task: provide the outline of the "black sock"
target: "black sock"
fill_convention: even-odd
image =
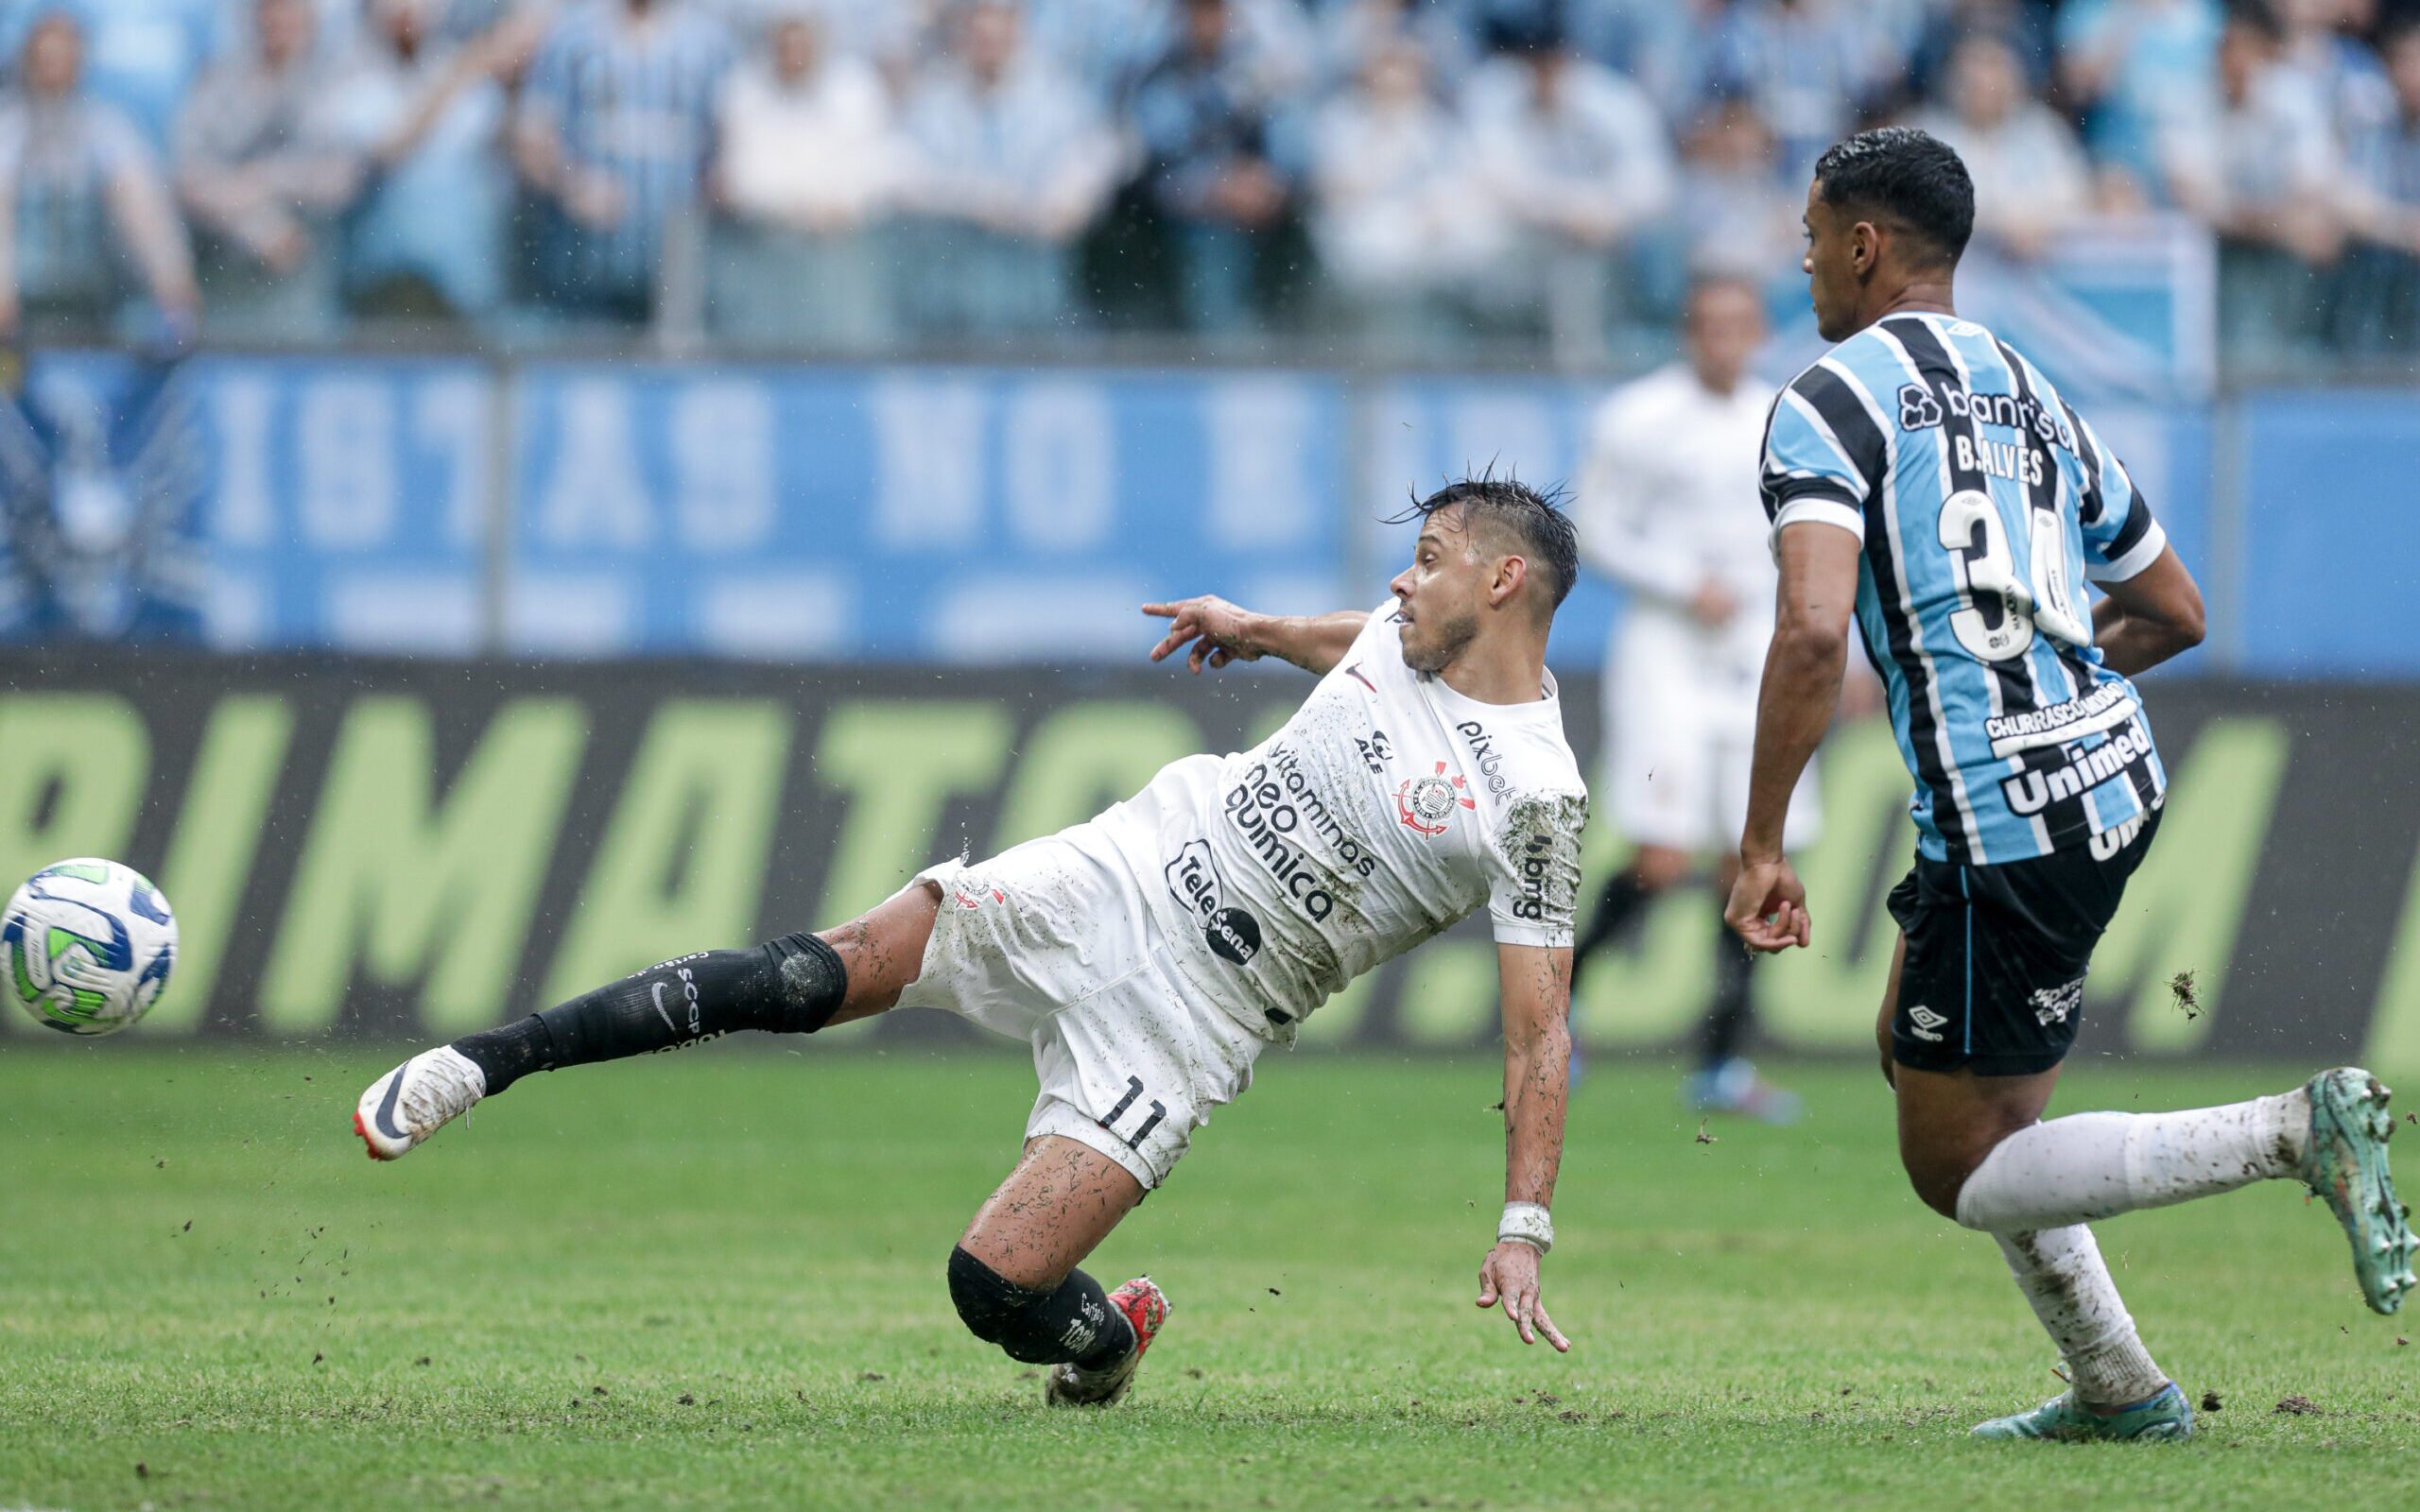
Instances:
[[[959,1246],[949,1258],[948,1280],[954,1303],[970,1331],[1021,1363],[1044,1365],[1072,1362],[1082,1368],[1098,1370],[1116,1364],[1134,1349],[1137,1342],[1132,1323],[1109,1302],[1100,1285],[1080,1269],[1072,1270],[1055,1290],[1038,1291],[1011,1282]]]
[[[1716,942],[1716,985],[1714,997],[1704,1027],[1703,1067],[1710,1070],[1739,1054],[1752,1022],[1749,989],[1751,957],[1727,924],[1719,925]]]
[[[1571,974],[1575,989],[1584,962],[1589,956],[1616,936],[1636,918],[1655,894],[1642,882],[1634,866],[1616,872],[1606,880],[1585,933],[1574,942]]]
[[[794,933],[751,950],[706,952],[667,961],[510,1024],[454,1041],[453,1048],[481,1068],[491,1096],[528,1073],[679,1048],[743,1029],[812,1034],[830,1021],[845,995],[845,971],[836,952],[814,934]]]

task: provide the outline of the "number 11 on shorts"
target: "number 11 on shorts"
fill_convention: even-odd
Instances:
[[[1145,1090],[1140,1078],[1129,1075],[1127,1092],[1107,1116],[1099,1120],[1100,1126],[1114,1134],[1117,1133],[1115,1125],[1143,1094]],[[1149,1101],[1150,1114],[1131,1135],[1118,1135],[1132,1149],[1138,1150],[1141,1143],[1166,1117],[1167,1109],[1158,1099]]]

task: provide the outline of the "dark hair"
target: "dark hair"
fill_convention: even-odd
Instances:
[[[1956,264],[1971,236],[1975,212],[1973,183],[1964,164],[1951,147],[1920,129],[1887,127],[1859,132],[1829,147],[1817,162],[1815,172],[1824,203],[1843,211],[1868,213],[1920,239],[1945,265]]]
[[[2264,43],[2273,45],[2283,43],[2287,37],[2286,27],[2273,7],[2266,0],[2230,0],[2224,9],[2223,19],[2226,26],[2248,32]]]
[[[1390,524],[1428,519],[1444,510],[1461,507],[1465,530],[1490,524],[1507,530],[1518,540],[1533,571],[1544,571],[1542,585],[1550,592],[1549,611],[1561,606],[1576,581],[1578,567],[1577,531],[1570,518],[1562,508],[1564,494],[1561,489],[1537,490],[1512,477],[1485,473],[1452,482],[1386,520]]]

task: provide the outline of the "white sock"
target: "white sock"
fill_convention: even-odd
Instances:
[[[2306,1092],[2300,1091],[2223,1107],[2144,1115],[2100,1112],[2071,1115],[2031,1125],[2002,1141],[1969,1177],[1956,1199],[1957,1221],[1967,1227],[2001,1234],[2056,1228],[2141,1209],[2163,1206],[2235,1189],[2257,1180],[2296,1176],[2308,1143],[2309,1113]]]
[[[2143,1346],[2088,1228],[2074,1225],[2034,1232],[1995,1235],[2021,1290],[2065,1358],[2077,1399],[2099,1408],[2130,1406],[2153,1397],[2167,1385],[2168,1378]]]

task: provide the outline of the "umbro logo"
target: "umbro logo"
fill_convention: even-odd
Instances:
[[[1930,1042],[1939,1042],[1943,1038],[1937,1031],[1948,1022],[1946,1017],[1924,1005],[1919,1005],[1910,1009],[1908,1015],[1913,1026],[1912,1032],[1916,1037]]]

